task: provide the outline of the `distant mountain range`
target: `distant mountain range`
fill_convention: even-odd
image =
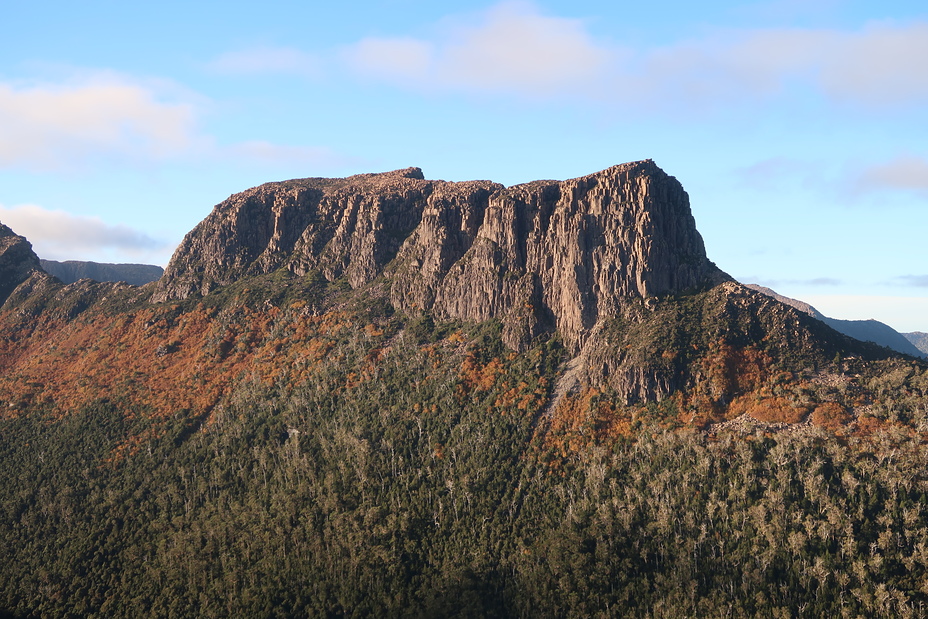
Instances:
[[[63,262],[41,259],[40,261],[42,269],[61,280],[64,284],[69,284],[85,278],[101,282],[123,282],[140,286],[160,279],[164,271],[160,266],[137,264],[116,264],[69,260]]]
[[[849,320],[837,319],[825,316],[810,304],[778,294],[772,289],[755,284],[747,284],[748,287],[778,300],[820,320],[839,332],[859,340],[872,342],[877,344],[905,354],[920,357],[928,357],[928,334],[917,332],[906,334],[902,334],[886,324],[876,320]]]
[[[917,332],[903,333],[903,336],[910,341],[913,345],[924,353],[928,354],[928,333],[921,332],[915,331]]]

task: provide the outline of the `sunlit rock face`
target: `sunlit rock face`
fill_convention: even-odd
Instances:
[[[708,259],[689,207],[688,197],[679,182],[648,160],[620,165],[584,177],[563,181],[537,181],[508,188],[489,181],[450,182],[426,180],[418,168],[338,179],[304,179],[263,185],[232,196],[221,204],[183,240],[153,296],[154,302],[204,295],[243,276],[267,273],[283,268],[300,275],[315,270],[331,281],[344,276],[352,287],[360,288],[383,276],[389,287],[392,305],[409,313],[430,312],[439,318],[479,321],[495,318],[503,321],[505,342],[517,350],[543,331],[557,330],[568,346],[577,350],[598,322],[615,314],[625,299],[648,299],[728,279]]]

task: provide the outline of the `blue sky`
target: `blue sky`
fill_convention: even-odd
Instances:
[[[96,1],[78,3],[38,1],[4,7],[4,43],[0,48],[0,220],[31,239],[40,257],[165,264],[182,236],[228,195],[267,181],[422,166],[427,177],[449,180],[490,179],[507,184],[581,176],[626,161],[652,158],[685,186],[710,258],[731,275],[810,302],[828,315],[849,319],[877,318],[902,331],[928,330],[928,10],[922,2],[856,2],[837,0],[773,0],[735,3],[557,1],[447,2],[388,0],[336,4],[301,2],[162,2],[143,5]]]

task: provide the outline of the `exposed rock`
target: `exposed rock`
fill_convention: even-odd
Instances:
[[[395,255],[401,243],[419,223],[424,202],[432,191],[433,183],[422,179],[421,169],[412,168],[384,174],[364,174],[342,179],[313,178],[266,184],[232,196],[222,203],[187,235],[176,251],[153,298],[157,301],[186,298],[191,295],[204,295],[243,276],[267,273],[285,267],[299,275],[318,268],[330,281],[345,275],[353,287],[360,287],[374,278]]]
[[[541,181],[501,190],[492,195],[476,241],[466,255],[452,266],[436,294],[434,310],[439,316],[477,321],[500,316],[506,325],[520,323],[529,335],[549,318],[568,345],[578,351],[585,337],[600,319],[615,315],[624,299],[653,297],[682,291],[727,279],[706,257],[704,246],[689,208],[688,197],[680,184],[649,160],[617,166],[595,174],[563,182]],[[518,347],[513,328],[507,343]]]
[[[0,304],[1,306],[15,289],[35,272],[40,272],[41,268],[39,259],[34,252],[30,243],[24,237],[16,235],[8,226],[0,224]]]
[[[440,318],[479,321],[496,318],[503,322],[505,342],[518,350],[544,330],[557,329],[569,347],[577,351],[592,328],[604,318],[614,315],[625,299],[651,298],[729,279],[708,260],[689,207],[687,194],[677,181],[649,160],[616,166],[592,175],[566,181],[539,181],[507,188],[487,180],[457,183],[425,180],[418,168],[338,179],[307,179],[267,184],[233,196],[221,204],[183,240],[152,297],[155,302],[206,294],[245,275],[268,273],[283,267],[298,275],[315,270],[332,280],[345,276],[352,287],[361,287],[383,274],[389,276],[393,306],[411,313],[430,311]]]
[[[137,264],[120,264],[100,263],[89,261],[75,261],[71,260],[62,262],[42,259],[41,264],[42,269],[58,278],[66,284],[73,283],[85,278],[100,282],[125,282],[132,285],[141,286],[157,280],[162,276],[163,270],[160,266]]]
[[[642,302],[625,304],[617,315],[592,332],[582,350],[584,374],[579,383],[598,385],[608,384],[626,404],[661,400],[680,389],[690,389],[707,379],[698,361],[690,356],[690,350],[716,350],[719,363],[726,367],[738,365],[738,357],[727,358],[726,348],[736,351],[752,346],[772,358],[814,356],[815,351],[830,353],[843,351],[871,359],[886,357],[886,350],[871,343],[860,342],[834,330],[806,313],[733,281],[727,281],[706,291],[688,296],[684,304],[675,299],[657,300],[649,310]],[[723,404],[732,394],[722,391],[711,394]]]

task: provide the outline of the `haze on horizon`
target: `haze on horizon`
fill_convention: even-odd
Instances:
[[[685,186],[710,258],[733,276],[809,302],[827,315],[847,319],[876,318],[901,331],[928,330],[928,265],[923,247],[928,223],[928,143],[923,111],[928,98],[928,9],[919,2],[864,3],[839,0],[636,4],[596,2],[527,1],[429,3],[418,0],[381,0],[343,6],[310,6],[295,2],[182,4],[173,0],[149,6],[125,6],[110,2],[25,4],[7,7],[7,43],[0,52],[0,221],[29,238],[42,258],[165,264],[182,236],[228,195],[267,181],[310,176],[338,176],[420,165],[428,179],[489,179],[509,185],[541,178],[573,178],[628,161],[650,158]]]

